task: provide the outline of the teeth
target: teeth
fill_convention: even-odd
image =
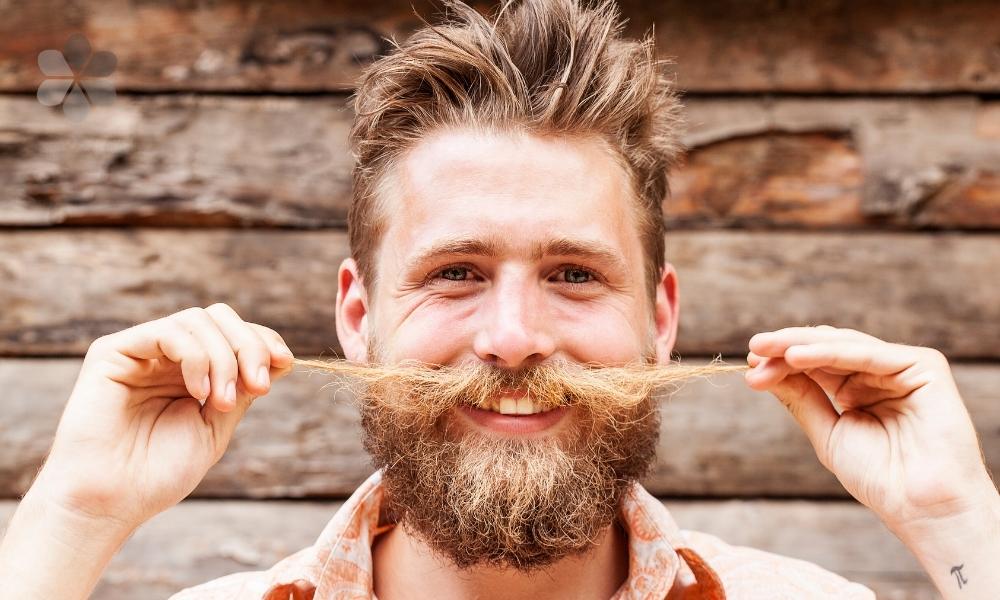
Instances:
[[[482,407],[482,408],[505,415],[528,415],[546,412],[552,408],[543,409],[529,398],[524,397],[515,399],[506,397]]]
[[[502,398],[499,404],[499,413],[506,415],[512,415],[517,414],[517,400],[510,398]]]

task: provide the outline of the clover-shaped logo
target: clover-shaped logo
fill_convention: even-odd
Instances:
[[[116,96],[113,82],[105,78],[110,77],[117,65],[117,57],[109,51],[100,51],[92,53],[90,43],[82,34],[73,34],[67,41],[62,52],[50,49],[42,51],[38,56],[38,66],[46,78],[39,86],[36,95],[39,102],[46,106],[56,106],[60,104],[66,117],[74,121],[81,121],[88,115],[90,105],[104,105],[112,103]]]

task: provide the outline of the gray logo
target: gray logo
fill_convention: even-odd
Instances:
[[[56,106],[62,104],[63,113],[72,121],[81,121],[89,114],[90,105],[109,105],[115,100],[116,94],[113,82],[105,78],[111,76],[117,65],[117,57],[109,51],[92,52],[89,41],[81,34],[73,34],[67,41],[62,52],[51,49],[42,51],[38,56],[38,66],[46,78],[39,86],[36,95],[39,102],[46,106]]]

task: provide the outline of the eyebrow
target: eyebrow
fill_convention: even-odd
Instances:
[[[567,237],[559,237],[535,246],[531,255],[532,260],[539,260],[545,256],[580,256],[621,271],[627,271],[627,265],[619,252],[612,247],[600,241]],[[501,256],[504,245],[501,238],[493,237],[484,239],[461,237],[443,239],[420,251],[411,259],[407,261],[407,270],[413,270],[439,257],[449,255],[473,255],[494,258]]]

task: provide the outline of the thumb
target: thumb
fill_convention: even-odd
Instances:
[[[828,442],[839,415],[823,389],[805,373],[789,374],[768,390],[781,401],[805,432],[823,466],[828,466]]]

